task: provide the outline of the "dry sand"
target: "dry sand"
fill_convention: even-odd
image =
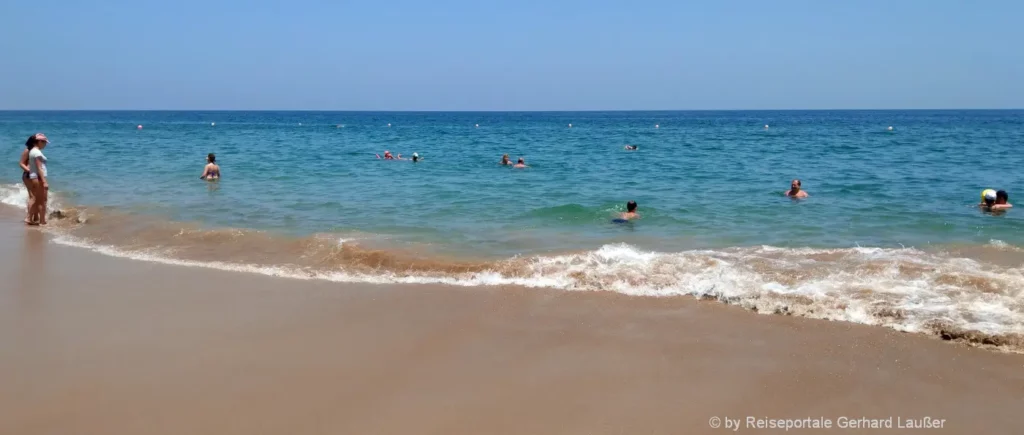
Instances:
[[[118,259],[50,243],[44,232],[22,228],[8,213],[0,229],[0,434],[491,434],[603,433],[642,434],[725,433],[708,427],[711,417],[828,418],[836,425],[839,417],[943,418],[943,430],[799,430],[795,433],[927,433],[1022,434],[1021,412],[1024,408],[1024,355],[1003,354],[862,325],[753,314],[737,308],[685,298],[647,299],[604,293],[571,293],[536,289],[366,285],[294,280]],[[782,433],[741,427],[739,433]]]

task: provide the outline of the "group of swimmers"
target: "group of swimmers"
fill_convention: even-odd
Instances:
[[[978,205],[981,209],[992,212],[1004,211],[1013,207],[1008,201],[1008,193],[1004,190],[985,189],[981,194],[982,202]]]
[[[504,154],[501,159],[499,164],[503,166],[511,166],[514,168],[526,168],[527,166],[523,157],[519,157],[516,163],[514,165],[511,161],[509,154]]]
[[[49,186],[47,180],[46,156],[41,152],[50,142],[43,133],[36,133],[28,138],[25,149],[18,160],[22,171],[22,180],[28,192],[27,209],[25,223],[29,225],[46,225],[46,212]],[[981,194],[982,201],[978,207],[990,212],[1001,212],[1013,207],[1008,200],[1008,193],[1004,190],[985,189]],[[214,154],[210,152],[200,178],[207,181],[218,181],[222,175]],[[784,196],[796,199],[808,198],[809,194],[803,189],[801,180],[795,178],[791,183],[790,189],[784,192]],[[612,220],[616,222],[628,222],[640,217],[635,200],[626,203],[626,212],[620,213],[619,218]],[[520,156],[514,165],[508,154],[503,154],[499,165],[517,168],[526,168],[525,159]],[[403,159],[401,154],[393,155],[386,149],[383,157],[377,154],[378,158],[386,160],[410,160],[415,163],[421,160],[418,154],[414,152],[411,159]],[[638,145],[626,145],[625,150],[638,150]]]
[[[394,155],[387,150],[385,150],[382,158],[380,154],[376,155],[378,159],[389,160],[410,160],[415,163],[420,161],[420,157],[419,157],[418,153],[414,152],[411,159],[404,159],[401,154]]]

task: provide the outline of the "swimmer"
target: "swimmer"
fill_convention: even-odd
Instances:
[[[626,207],[627,211],[620,214],[619,220],[628,221],[640,218],[640,215],[636,211],[638,206],[636,202],[631,200],[632,201],[627,202]]]
[[[1010,204],[1010,194],[1005,190],[1000,190],[995,192],[995,204],[992,208],[992,210],[1004,210],[1013,208],[1014,204]]]
[[[1008,193],[1004,190],[1000,190],[996,192],[996,197],[995,204],[990,209],[997,210],[1003,210],[1008,209],[1014,206],[1008,202]]]
[[[501,160],[499,164],[503,166],[509,166],[513,164],[510,159],[508,154],[504,154],[501,159]]]
[[[986,189],[982,191],[981,196],[982,201],[978,206],[986,209],[990,209],[995,203],[996,198],[996,194],[995,190],[991,189]]]
[[[385,150],[383,159],[388,160],[393,160],[394,158],[394,156],[387,150]]]
[[[525,168],[529,167],[525,164],[524,158],[520,157],[517,162],[513,167],[514,168]]]
[[[989,211],[1006,210],[1004,209],[1012,208],[1012,204],[1008,204],[1008,194],[1005,190],[996,191],[992,189],[987,189],[982,192],[982,202],[978,206]]]
[[[208,164],[204,167],[204,171],[200,178],[209,181],[217,181],[220,177],[220,170],[219,166],[215,162],[215,153],[210,153],[207,158]]]
[[[417,163],[420,159],[418,153],[414,152],[412,156],[412,162]]]
[[[630,145],[626,144],[624,148],[626,150],[637,150],[639,146],[635,145]]]
[[[801,181],[798,179],[794,179],[791,183],[791,189],[785,192],[785,196],[792,198],[805,198],[809,196],[807,192],[801,189]]]

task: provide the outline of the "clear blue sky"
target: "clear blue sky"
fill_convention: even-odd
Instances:
[[[0,109],[253,109],[338,110],[555,110],[911,108],[1024,108],[1024,1],[897,0],[893,1],[744,1],[460,0],[336,1],[190,0],[158,1],[9,0],[0,4]]]

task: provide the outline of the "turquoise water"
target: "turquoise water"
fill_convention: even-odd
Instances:
[[[982,188],[1006,189],[1013,201],[1022,186],[1024,111],[784,111],[772,112],[413,113],[286,112],[0,112],[0,135],[13,161],[28,134],[42,130],[54,143],[47,149],[54,188],[80,204],[108,206],[211,226],[265,229],[294,235],[356,232],[429,246],[444,251],[501,256],[599,247],[613,241],[660,249],[759,245],[829,247],[986,243],[994,238],[1016,244],[1024,241],[1021,213],[986,217],[975,206]],[[197,179],[207,153],[215,152],[225,176],[215,190]],[[644,219],[629,226],[611,224],[608,219],[629,200],[637,200]],[[795,202],[782,197],[791,178],[801,178],[811,199]],[[424,157],[420,164],[376,160],[383,150]],[[524,157],[531,168],[516,171],[496,164],[503,153]],[[3,177],[15,184],[20,176],[14,165]],[[635,153],[622,150],[627,143],[641,146]]]
[[[135,259],[329,281],[545,287],[574,291],[610,291],[639,296],[692,296],[710,298],[762,312],[857,322],[1024,351],[1024,209],[993,216],[978,210],[979,193],[983,188],[1007,189],[1012,203],[1023,188],[1024,111],[839,111],[835,112],[341,113],[209,112],[0,112],[0,135],[12,161],[0,193],[1,202],[23,206],[25,197],[14,162],[27,136],[40,130],[49,136],[50,185],[59,205],[72,215],[49,226],[56,242]],[[197,179],[209,152],[217,154],[224,178],[217,184]],[[610,223],[629,199],[639,202],[642,219],[630,224]],[[801,178],[810,198],[794,202],[783,195],[792,178]],[[530,168],[514,169],[497,165],[503,153],[525,158]],[[423,157],[421,162],[377,160],[384,150]],[[624,151],[626,143],[639,145],[638,151]]]

